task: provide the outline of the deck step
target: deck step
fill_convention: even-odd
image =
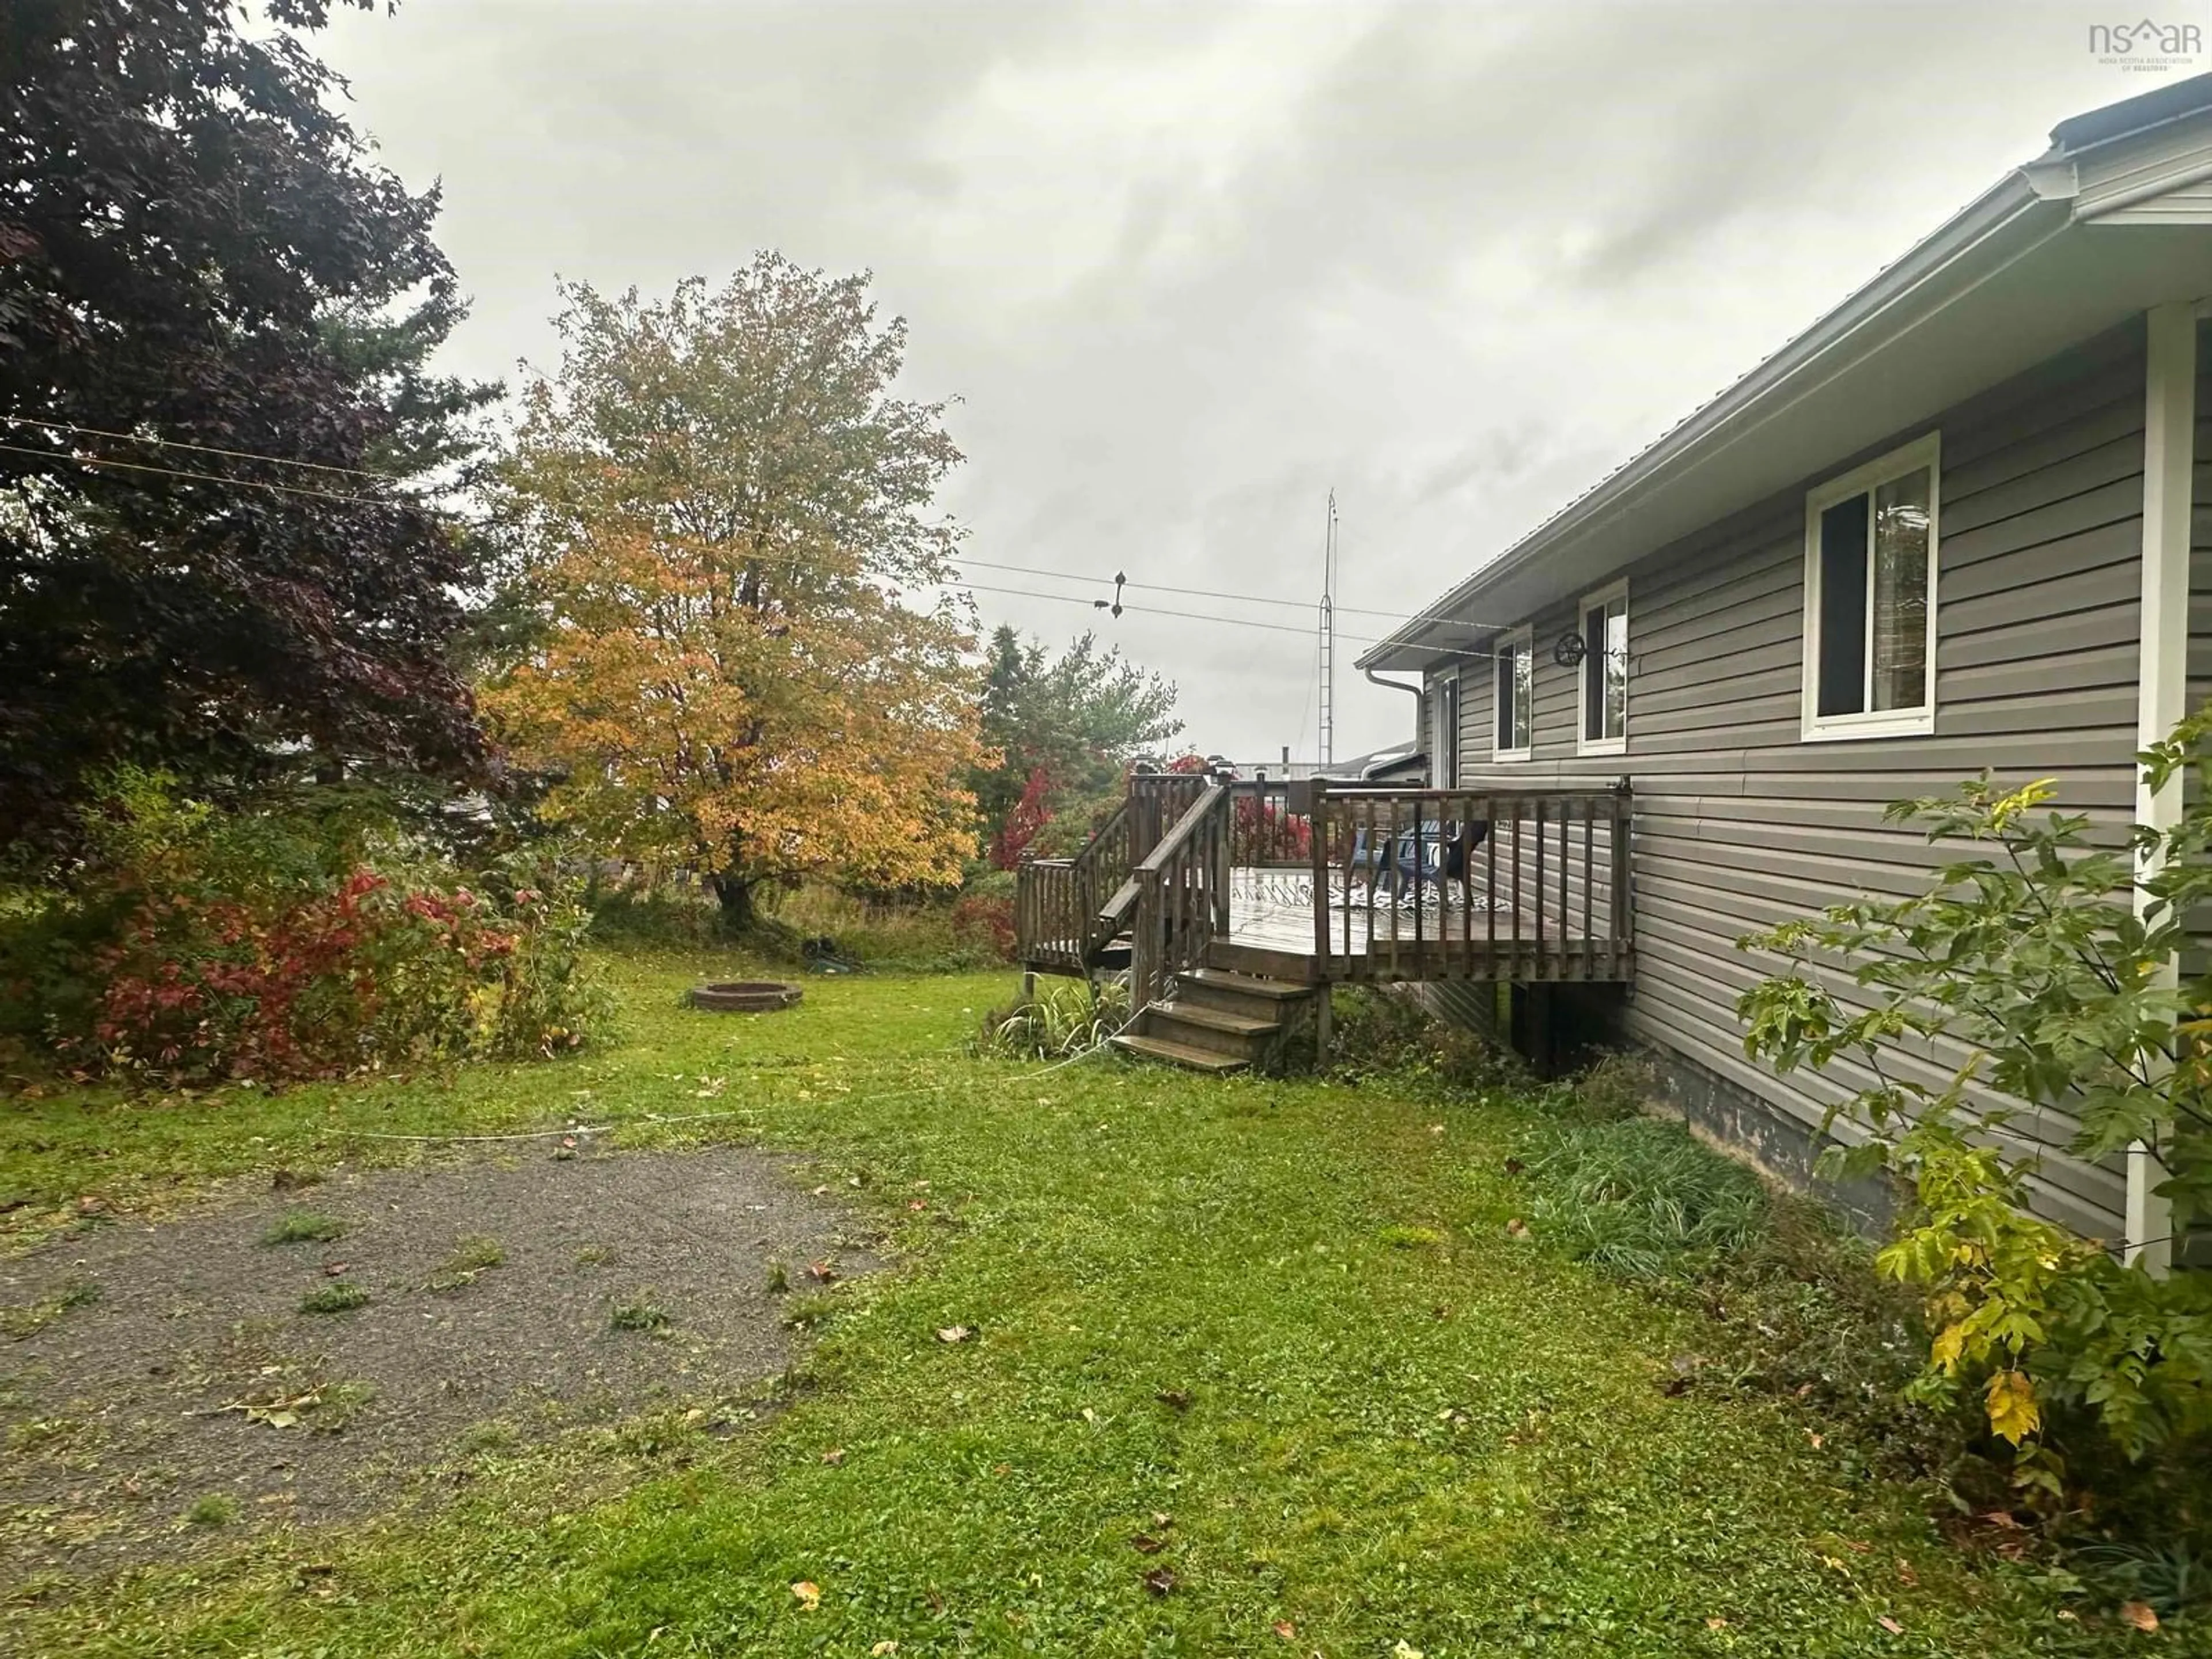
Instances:
[[[1177,999],[1154,1004],[1149,1012],[1213,1030],[1225,1036],[1249,1038],[1261,1038],[1277,1034],[1282,1028],[1278,1019],[1251,1017],[1240,1012]]]
[[[1195,1007],[1239,1020],[1279,1026],[1290,1011],[1311,994],[1309,988],[1241,975],[1208,967],[1176,975],[1175,1000],[1178,1007]]]
[[[1177,976],[1180,981],[1280,1001],[1297,1000],[1314,994],[1316,988],[1309,984],[1267,979],[1212,967],[1202,967]]]
[[[1187,1068],[1212,1073],[1225,1073],[1243,1069],[1250,1064],[1246,1059],[1204,1049],[1177,1042],[1124,1033],[1110,1039],[1112,1044],[1127,1053]]]
[[[1273,1006],[1237,997],[1243,1007],[1233,1012],[1182,1000],[1153,1004],[1145,1011],[1135,1029],[1139,1035],[1219,1053],[1245,1060],[1258,1060],[1281,1031],[1280,1021],[1270,1017],[1255,1017],[1252,1011],[1265,1008],[1271,1016]]]

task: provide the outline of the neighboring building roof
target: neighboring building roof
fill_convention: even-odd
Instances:
[[[1611,575],[1624,564],[1767,495],[2148,307],[2212,289],[2212,76],[2194,76],[2059,124],[2046,155],[2012,172],[1780,350],[1405,623],[1358,659],[1360,668],[1416,670]],[[2150,214],[2143,205],[2169,192],[2190,198],[2182,208]]]
[[[1382,749],[1317,769],[1317,775],[1333,780],[1365,780],[1389,774],[1415,769],[1425,769],[1428,757],[1416,744],[1407,743]]]

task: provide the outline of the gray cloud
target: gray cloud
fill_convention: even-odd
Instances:
[[[947,502],[972,528],[978,558],[1304,602],[1317,594],[1324,495],[1334,486],[1343,514],[1346,605],[1414,610],[1776,347],[2042,143],[2061,117],[2145,88],[2087,52],[2094,4],[1036,3],[619,3],[613,0],[416,0],[393,17],[343,15],[323,50],[354,81],[355,115],[410,183],[446,182],[443,240],[477,307],[449,353],[453,368],[488,374],[550,352],[553,273],[654,291],[688,274],[724,275],[763,246],[836,270],[872,269],[883,304],[911,321],[910,391],[961,398],[951,422],[970,459]],[[1255,757],[1313,743],[1313,646],[1301,635],[1193,620],[1200,613],[1301,626],[1301,612],[1149,593],[1107,634],[1181,682],[1194,741]],[[1407,702],[1340,674],[1340,756],[1401,734]],[[1061,640],[1094,620],[1079,605],[979,593],[982,613]],[[977,571],[993,586],[1073,587]],[[1381,634],[1383,617],[1347,617],[1348,635]]]

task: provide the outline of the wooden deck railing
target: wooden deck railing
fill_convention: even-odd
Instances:
[[[1015,912],[1016,939],[1024,963],[1073,973],[1086,972],[1105,945],[1120,932],[1121,922],[1102,915],[1108,899],[1129,879],[1137,808],[1133,798],[1124,799],[1073,857],[1024,859],[1018,868]]]
[[[1314,951],[1318,977],[1333,980],[1625,980],[1633,976],[1634,948],[1631,842],[1632,793],[1625,782],[1606,790],[1318,789],[1313,805]]]

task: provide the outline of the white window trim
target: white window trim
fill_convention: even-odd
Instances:
[[[1933,734],[1936,729],[1936,658],[1942,475],[1939,432],[1933,432],[1814,489],[1807,494],[1805,516],[1803,656],[1801,695],[1801,740],[1810,742]],[[1841,715],[1818,715],[1821,564],[1819,531],[1821,513],[1838,501],[1870,490],[1882,483],[1925,466],[1929,475],[1929,529],[1928,547],[1925,702],[1917,708],[1871,710]],[[1873,629],[1873,609],[1869,599],[1867,627]],[[1873,561],[1869,558],[1868,580],[1874,580]]]
[[[1462,768],[1460,764],[1463,733],[1465,684],[1463,669],[1456,668],[1437,675],[1429,682],[1432,694],[1426,717],[1439,723],[1445,699],[1444,688],[1449,683],[1454,689],[1451,700],[1454,726],[1449,735],[1450,784],[1437,787],[1456,787]],[[1437,752],[1431,756],[1431,778],[1441,780],[1443,770],[1443,733],[1438,732]]]
[[[1587,667],[1579,662],[1576,668],[1577,699],[1577,752],[1578,756],[1616,756],[1626,753],[1628,708],[1626,663],[1623,664],[1624,691],[1621,736],[1600,738],[1588,738],[1589,689]],[[1633,620],[1627,614],[1628,583],[1625,578],[1583,596],[1578,603],[1575,626],[1578,632],[1585,626],[1591,609],[1619,600],[1621,604],[1632,637]],[[1605,649],[1604,641],[1585,640],[1585,653]]]
[[[1492,758],[1494,763],[1528,762],[1533,757],[1534,726],[1534,686],[1533,624],[1525,624],[1498,636],[1491,668],[1492,704],[1490,726],[1492,746]],[[1498,746],[1498,730],[1503,707],[1499,701],[1498,681],[1498,660],[1506,651],[1517,647],[1530,652],[1531,669],[1530,744],[1516,750]]]

